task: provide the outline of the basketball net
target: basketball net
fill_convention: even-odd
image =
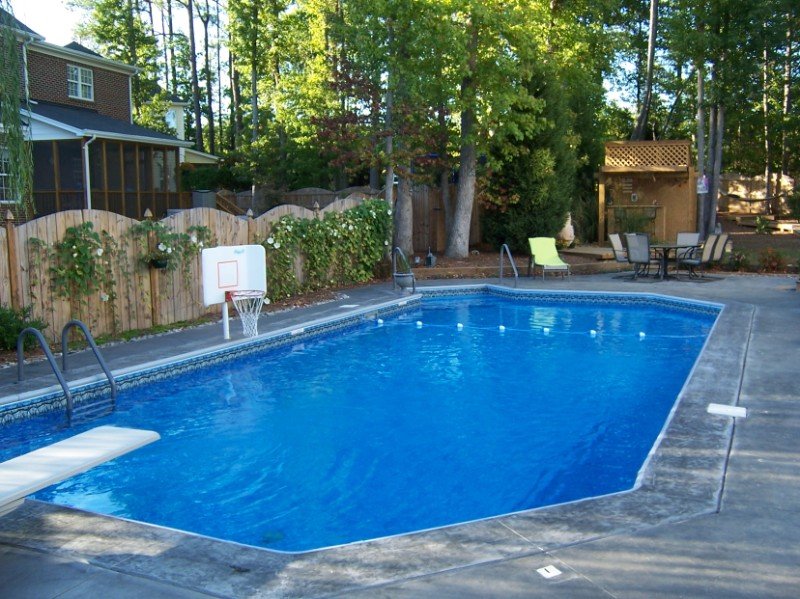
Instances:
[[[232,301],[240,317],[243,328],[243,335],[246,337],[254,337],[258,334],[257,329],[258,321],[265,299],[265,292],[257,290],[235,290],[237,291],[226,292],[226,300]]]

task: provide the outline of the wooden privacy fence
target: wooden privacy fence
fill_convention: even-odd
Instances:
[[[311,209],[316,205],[324,209],[339,198],[360,197],[383,197],[384,192],[366,187],[351,187],[346,189],[335,191],[318,188],[305,188],[287,192],[276,191],[263,188],[257,190],[257,201],[247,193],[237,194],[225,191],[220,193],[243,210],[249,207],[257,211],[261,206],[272,207],[287,204]],[[444,252],[446,244],[445,212],[443,206],[441,188],[417,183],[412,185],[413,223],[413,244],[415,252],[424,255],[429,248],[434,252]],[[480,207],[479,201],[474,201],[472,213],[469,244],[474,245],[481,243]],[[450,197],[455,199],[456,191],[455,185],[451,185],[449,191]]]
[[[138,245],[133,241],[127,231],[139,221],[115,213],[97,210],[72,210],[51,214],[17,226],[7,213],[5,226],[0,229],[0,305],[19,309],[31,307],[31,316],[47,323],[45,334],[51,341],[57,341],[64,325],[74,317],[87,322],[95,337],[195,319],[208,314],[220,313],[220,306],[204,307],[202,299],[200,255],[188,257],[185,267],[172,271],[154,269],[140,262]],[[62,298],[55,295],[50,284],[50,259],[38,247],[51,247],[62,240],[68,228],[78,226],[89,221],[97,233],[104,231],[117,242],[116,256],[106,256],[114,289],[103,290],[84,298]],[[288,214],[296,218],[321,218],[325,212],[340,212],[359,205],[360,199],[339,200],[316,212],[299,206],[281,205],[255,219],[239,217],[211,208],[194,208],[171,215],[161,221],[178,233],[188,233],[191,227],[204,226],[211,232],[211,246],[259,243],[268,237],[271,224]],[[30,242],[34,239],[42,240],[40,244]]]

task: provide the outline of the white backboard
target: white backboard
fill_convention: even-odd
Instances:
[[[225,303],[225,292],[239,290],[256,290],[267,292],[265,251],[262,245],[243,245],[241,246],[223,246],[203,249],[201,257],[202,271],[203,296],[204,306]]]

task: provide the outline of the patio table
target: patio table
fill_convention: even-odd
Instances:
[[[667,272],[667,268],[670,253],[674,250],[676,251],[676,258],[678,250],[687,250],[699,247],[698,245],[670,243],[661,243],[657,244],[651,244],[650,248],[657,252],[660,260],[660,268],[659,279],[662,280],[672,278]]]

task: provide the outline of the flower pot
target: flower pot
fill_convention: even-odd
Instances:
[[[150,260],[150,266],[157,269],[166,269],[168,265],[167,259],[163,258],[155,258]]]

